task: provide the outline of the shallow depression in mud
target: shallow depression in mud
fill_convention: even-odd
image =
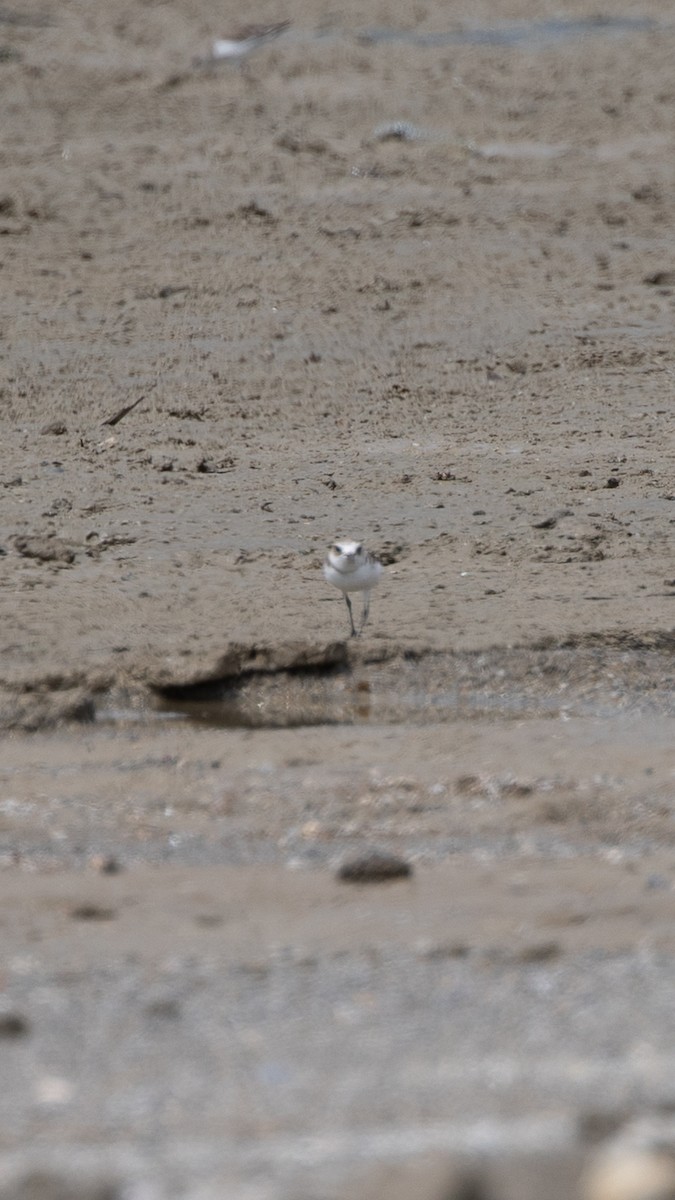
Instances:
[[[409,655],[382,662],[361,661],[325,669],[246,672],[236,677],[184,686],[165,686],[140,693],[127,690],[110,693],[95,711],[98,721],[183,721],[218,728],[289,728],[307,725],[426,724],[471,719],[519,720],[537,717],[675,717],[675,674],[672,654],[661,649],[613,651],[605,647],[577,649],[531,650],[521,649],[497,650],[480,653]]]

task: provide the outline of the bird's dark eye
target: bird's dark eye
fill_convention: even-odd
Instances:
[[[361,553],[362,549],[362,545],[358,544],[355,549],[354,553],[357,554]]]
[[[339,545],[335,544],[333,547],[333,552],[339,555],[341,553],[341,549]]]

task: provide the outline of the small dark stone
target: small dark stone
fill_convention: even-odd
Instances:
[[[488,963],[495,966],[507,966],[534,965],[551,962],[562,955],[562,947],[560,943],[554,940],[511,945],[501,944],[497,946],[488,947],[485,952],[485,958]]]
[[[91,697],[84,696],[77,698],[70,703],[64,704],[61,714],[63,720],[86,724],[93,723],[96,718],[96,709],[94,701]]]
[[[187,285],[177,285],[179,286],[166,285],[159,289],[157,295],[161,299],[166,299],[176,294],[184,292],[188,290]]]
[[[148,1003],[145,1012],[150,1017],[165,1020],[175,1020],[180,1018],[181,1012],[180,1006],[177,1000],[172,997],[160,997]]]
[[[70,911],[70,915],[73,919],[89,921],[105,921],[114,919],[117,914],[114,910],[102,907],[98,905],[85,903],[73,907]]]
[[[470,946],[464,942],[458,941],[457,942],[441,943],[430,946],[422,953],[421,957],[428,960],[438,960],[458,958],[466,958],[470,953]]]
[[[28,1035],[30,1027],[28,1021],[19,1013],[10,1011],[8,1012],[0,1013],[0,1039],[14,1039]]]
[[[460,795],[474,796],[484,795],[485,791],[485,786],[482,780],[478,776],[470,774],[466,774],[458,777],[455,783],[455,788]]]
[[[659,270],[645,277],[643,283],[654,286],[670,286],[675,284],[675,271],[669,270]]]
[[[412,876],[412,867],[406,860],[397,855],[377,850],[370,850],[344,862],[337,871],[337,877],[340,881],[355,883],[378,883]]]
[[[620,480],[616,477],[609,477],[605,485],[606,489],[612,489],[620,487]]]
[[[122,871],[122,866],[118,859],[113,856],[101,854],[96,854],[90,860],[89,865],[95,870],[103,874],[116,874]]]
[[[532,795],[534,791],[534,787],[529,784],[523,783],[513,780],[503,784],[500,789],[502,796],[520,798]]]
[[[561,952],[561,947],[559,943],[555,941],[546,941],[539,943],[532,943],[523,947],[515,955],[515,960],[524,963],[537,963],[550,961],[560,956]]]

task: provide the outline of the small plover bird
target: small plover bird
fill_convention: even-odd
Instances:
[[[368,618],[371,592],[380,579],[383,569],[382,564],[358,542],[350,540],[336,541],[329,550],[323,565],[324,578],[343,593],[348,608],[352,637],[360,636]],[[362,591],[364,596],[362,617],[359,629],[355,628],[349,592]]]
[[[283,33],[289,26],[290,22],[286,20],[275,24],[265,25],[251,25],[242,27],[227,37],[215,39],[212,44],[211,55],[205,58],[197,58],[192,61],[195,67],[213,66],[228,60],[245,60],[252,52],[262,45]]]

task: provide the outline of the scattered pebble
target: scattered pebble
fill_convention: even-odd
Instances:
[[[378,883],[412,876],[412,866],[402,857],[388,852],[376,850],[370,850],[342,863],[337,872],[337,878],[342,881],[353,883]]]
[[[499,792],[502,797],[523,798],[532,795],[536,789],[532,784],[521,782],[517,780],[508,780],[498,783]]]
[[[459,941],[439,942],[424,941],[416,947],[418,956],[422,959],[433,961],[469,957],[471,947],[465,942]]]
[[[74,919],[88,921],[105,921],[114,919],[117,915],[115,911],[95,904],[83,903],[72,908],[69,915]]]
[[[486,793],[485,783],[478,776],[470,774],[458,776],[455,782],[455,787],[458,794],[468,796],[482,796]]]
[[[562,952],[561,945],[555,940],[551,941],[536,942],[523,946],[521,950],[517,952],[514,957],[516,961],[524,963],[538,963],[547,962],[559,957]]]
[[[172,297],[172,296],[189,290],[188,285],[165,285],[158,290],[156,298],[165,299]]]
[[[654,286],[672,286],[675,282],[675,271],[669,270],[660,270],[644,277],[643,283]]]
[[[180,1018],[181,1014],[181,1010],[179,1002],[174,997],[159,997],[147,1004],[145,1011],[147,1016],[154,1018],[165,1020],[176,1020]]]
[[[6,1039],[8,1040],[26,1036],[29,1032],[30,1028],[29,1023],[20,1013],[14,1011],[0,1012],[0,1039]]]
[[[89,866],[93,869],[103,874],[117,874],[123,869],[121,863],[113,856],[101,854],[96,854],[91,857],[89,861]]]
[[[197,914],[194,919],[195,924],[204,928],[215,928],[223,925],[224,919],[221,915],[213,913],[204,913],[200,914]]]
[[[486,962],[496,966],[523,965],[539,964],[552,961],[562,955],[562,948],[560,943],[554,940],[537,941],[517,945],[505,945],[501,944],[487,949],[485,953]]]

